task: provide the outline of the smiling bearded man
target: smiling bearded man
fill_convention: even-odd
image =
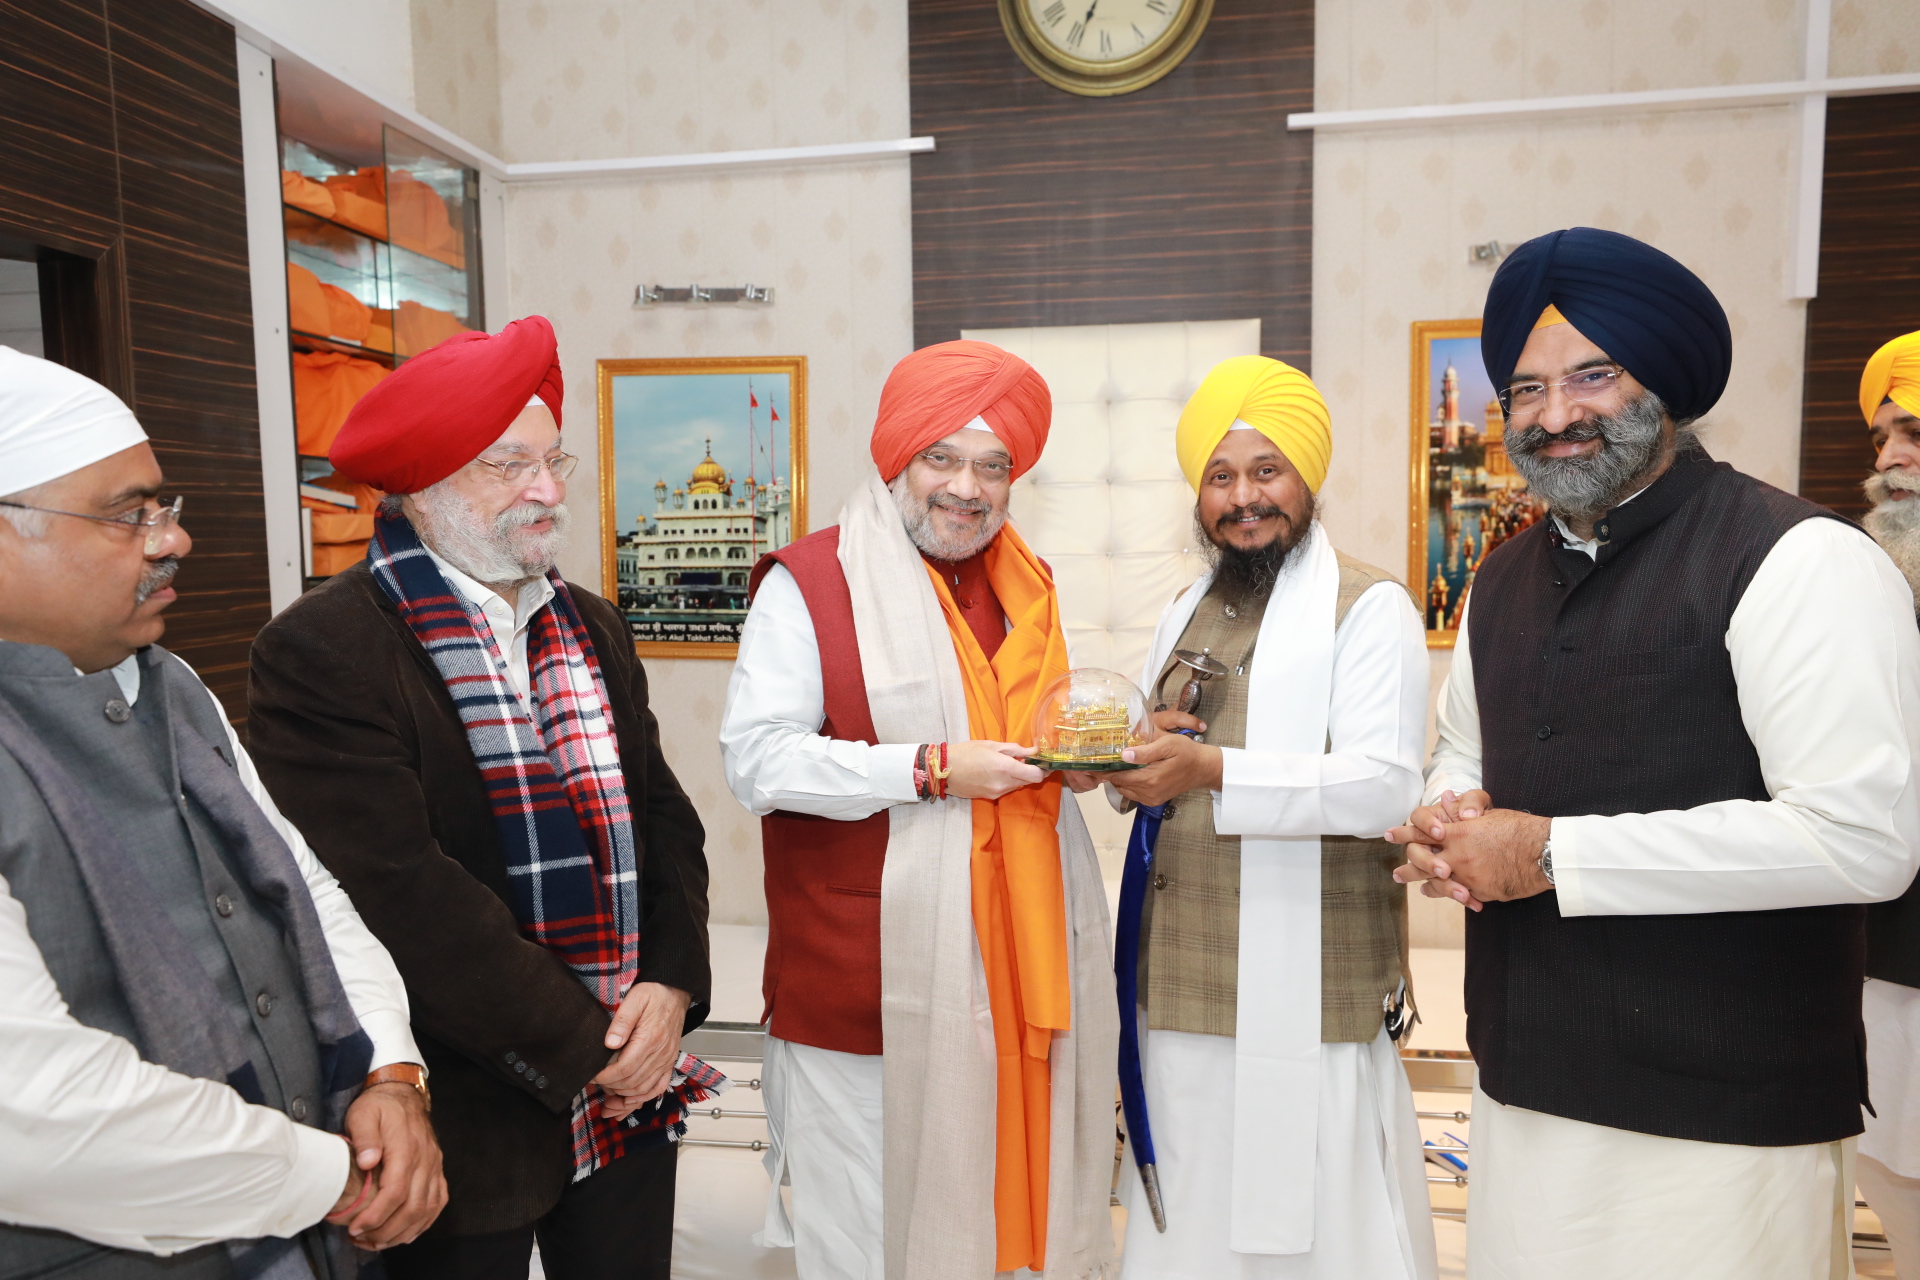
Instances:
[[[1391,575],[1336,553],[1315,512],[1333,448],[1327,407],[1307,375],[1273,359],[1246,355],[1216,365],[1185,407],[1175,437],[1180,467],[1196,491],[1195,519],[1214,568],[1165,607],[1142,680],[1150,695],[1188,680],[1175,649],[1211,656],[1224,670],[1207,680],[1194,715],[1160,706],[1157,739],[1125,754],[1141,769],[1109,775],[1117,808],[1143,806],[1126,862],[1116,969],[1122,1004],[1122,1081],[1134,1162],[1152,1170],[1158,1188],[1132,1174],[1122,1280],[1210,1275],[1226,1280],[1429,1280],[1437,1268],[1418,1125],[1396,1042],[1408,1021],[1406,892],[1392,879],[1399,852],[1378,837],[1419,792],[1429,686],[1425,633],[1411,596]],[[1076,789],[1092,785],[1092,775],[1068,775]],[[1142,1045],[1135,1004],[1148,1024]]]
[[[1920,1266],[1920,1079],[1915,1079],[1920,1060],[1920,880],[1898,899],[1868,907],[1866,980],[1862,996],[1869,1069],[1875,1105],[1859,1145],[1857,1178],[1861,1191],[1883,1224],[1899,1272],[1912,1275]],[[1920,595],[1920,330],[1894,339],[1878,349],[1863,368],[1859,401],[1876,452],[1875,473],[1864,483],[1865,494],[1874,505],[1862,522]]]
[[[1920,851],[1920,799],[1912,775],[1920,744],[1920,645],[1907,583],[1866,536],[1828,511],[1710,459],[1687,428],[1720,399],[1734,362],[1728,319],[1706,284],[1672,257],[1624,235],[1578,227],[1523,243],[1498,269],[1486,299],[1482,355],[1506,411],[1509,455],[1553,515],[1494,549],[1477,572],[1441,699],[1425,805],[1389,837],[1409,847],[1400,876],[1467,904],[1465,1011],[1476,1066],[1467,1270],[1479,1280],[1588,1280],[1633,1275],[1772,1280],[1849,1275],[1855,1141],[1867,1097],[1861,1017],[1864,905],[1905,891]]]
[[[259,633],[252,655],[252,736],[265,778],[393,952],[407,983],[439,1106],[433,1116],[447,1154],[448,1208],[435,1230],[387,1257],[392,1280],[525,1276],[535,1239],[552,1280],[666,1279],[670,1267],[677,1130],[686,1105],[721,1083],[708,1067],[680,1054],[680,1035],[703,1019],[709,982],[702,824],[667,765],[625,619],[607,601],[562,579],[553,566],[567,529],[566,480],[577,460],[561,449],[562,380],[553,329],[537,315],[488,334],[467,332],[409,360],[355,405],[331,452],[338,472],[385,492],[368,558],[306,594]]]
[[[1052,776],[1025,762],[1038,697],[1068,666],[1052,574],[1005,520],[1012,483],[1039,460],[1051,421],[1047,384],[1024,360],[987,343],[961,340],[927,347],[900,361],[885,383],[870,446],[875,466],[831,526],[768,555],[754,568],[752,596],[720,736],[728,786],[762,820],[769,933],[764,984],[770,1028],[765,1068],[771,1185],[764,1242],[792,1246],[801,1280],[975,1280],[1029,1268],[1065,1278],[1098,1275],[1110,1251],[1114,1017],[1101,875],[1079,810]]]

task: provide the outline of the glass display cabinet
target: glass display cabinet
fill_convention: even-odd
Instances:
[[[281,188],[305,586],[312,585],[364,558],[380,493],[335,474],[326,456],[354,404],[400,364],[458,333],[482,327],[477,173],[404,132],[282,83],[280,102]]]

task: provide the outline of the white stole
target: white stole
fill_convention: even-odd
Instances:
[[[1238,1253],[1300,1255],[1313,1247],[1317,1161],[1312,1150],[1299,1151],[1302,1135],[1316,1135],[1321,1041],[1321,843],[1316,836],[1285,839],[1243,837],[1241,845],[1234,1110],[1233,1186],[1229,1248]],[[1249,682],[1245,750],[1319,755],[1326,751],[1340,570],[1331,542],[1317,520],[1279,577],[1260,626]],[[1208,573],[1167,606],[1157,627],[1142,686],[1149,693],[1212,581]]]

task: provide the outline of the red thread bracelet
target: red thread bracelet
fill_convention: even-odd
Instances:
[[[370,1172],[364,1172],[362,1188],[355,1200],[346,1208],[327,1215],[325,1221],[332,1223],[342,1223],[350,1221],[371,1193],[373,1179]],[[349,1141],[350,1158],[357,1169],[357,1155]]]

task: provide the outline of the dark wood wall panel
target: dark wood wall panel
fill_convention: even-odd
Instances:
[[[1209,27],[1186,61],[1154,86],[1113,98],[1085,98],[1052,88],[1030,72],[1008,45],[994,0],[909,0],[912,132],[936,136],[938,150],[912,159],[915,345],[955,339],[962,328],[1261,317],[1264,351],[1305,368],[1310,359],[1312,135],[1286,130],[1286,113],[1313,109],[1313,5],[1311,0],[1217,0]]]
[[[233,29],[185,0],[0,0],[0,234],[95,259],[105,327],[102,379],[125,397],[149,434],[168,477],[168,491],[186,495],[185,524],[195,543],[176,580],[181,599],[169,612],[166,643],[201,673],[236,718],[244,714],[247,649],[269,611],[237,76]]]
[[[1831,99],[1828,106],[1818,295],[1808,308],[1800,493],[1854,517],[1866,509],[1859,483],[1871,472],[1874,457],[1857,400],[1860,374],[1869,356],[1888,339],[1920,328],[1920,93]]]

